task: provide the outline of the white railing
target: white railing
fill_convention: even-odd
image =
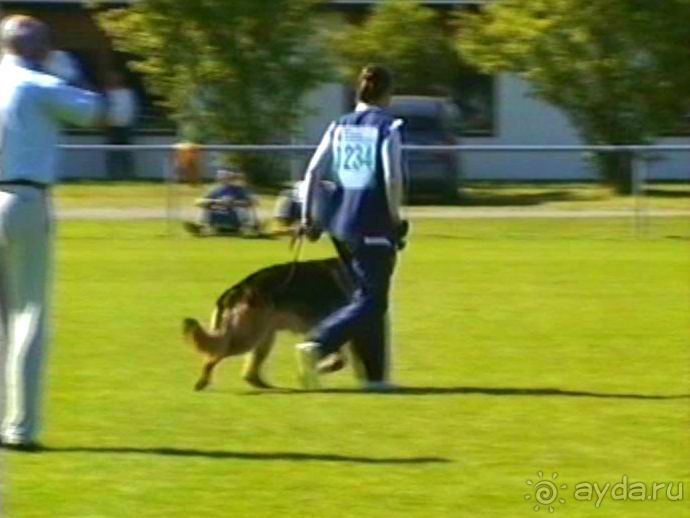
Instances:
[[[690,151],[690,144],[636,145],[469,145],[465,144],[457,145],[412,145],[408,144],[403,146],[403,150],[414,151],[436,151],[507,152],[612,152],[627,152],[640,153]],[[258,145],[228,144],[220,145],[211,144],[193,146],[201,151],[220,152],[251,152],[255,153],[306,152],[313,152],[317,146],[308,144],[276,144]],[[186,144],[145,144],[123,145],[81,144],[65,144],[60,147],[65,150],[80,151],[176,151]]]

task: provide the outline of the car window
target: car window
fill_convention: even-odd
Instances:
[[[405,126],[406,130],[410,132],[424,132],[443,133],[442,121],[438,118],[415,116],[404,116]]]

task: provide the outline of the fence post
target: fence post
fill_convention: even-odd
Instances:
[[[633,182],[632,186],[634,198],[634,224],[635,234],[638,238],[646,235],[648,230],[648,210],[645,195],[645,189],[648,173],[648,163],[644,152],[639,152],[633,154],[633,162],[632,166],[633,178]]]
[[[175,198],[176,170],[176,162],[175,151],[165,151],[165,173],[166,195],[166,224],[167,236],[170,237],[174,235],[174,229],[177,222],[177,201]]]

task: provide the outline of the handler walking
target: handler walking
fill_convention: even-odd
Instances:
[[[42,369],[48,337],[48,298],[52,259],[52,216],[50,186],[54,183],[60,123],[87,125],[98,123],[102,116],[102,102],[99,95],[69,86],[63,81],[40,71],[50,49],[49,27],[36,19],[26,16],[11,16],[1,21],[0,38],[4,55],[0,64],[0,382],[0,413],[3,417],[0,438],[2,446],[9,449],[28,451],[39,449],[36,440],[40,422],[40,400]]]
[[[329,203],[330,214],[326,229],[331,236],[355,286],[355,292],[350,303],[325,319],[312,333],[310,341],[297,346],[301,380],[304,388],[318,388],[318,362],[339,350],[349,340],[363,364],[367,390],[386,390],[392,387],[388,384],[387,317],[389,292],[397,251],[403,247],[408,225],[400,217],[403,187],[400,128],[403,121],[394,119],[385,109],[389,104],[393,85],[391,73],[384,67],[373,65],[364,68],[360,75],[357,93],[358,104],[355,111],[344,116],[330,125],[308,167],[305,178],[307,193],[302,216],[302,227],[307,236],[315,237],[315,224],[311,216],[319,181],[329,180],[335,183],[336,189]]]

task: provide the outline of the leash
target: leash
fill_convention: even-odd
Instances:
[[[295,265],[299,261],[303,247],[305,236],[304,232],[303,232],[298,228],[293,234],[290,241],[289,246],[289,250],[293,252],[293,262]]]
[[[287,288],[293,280],[300,261],[305,239],[305,234],[298,228],[292,235],[289,245],[289,250],[293,252],[293,255],[290,270],[279,290],[281,292]]]

